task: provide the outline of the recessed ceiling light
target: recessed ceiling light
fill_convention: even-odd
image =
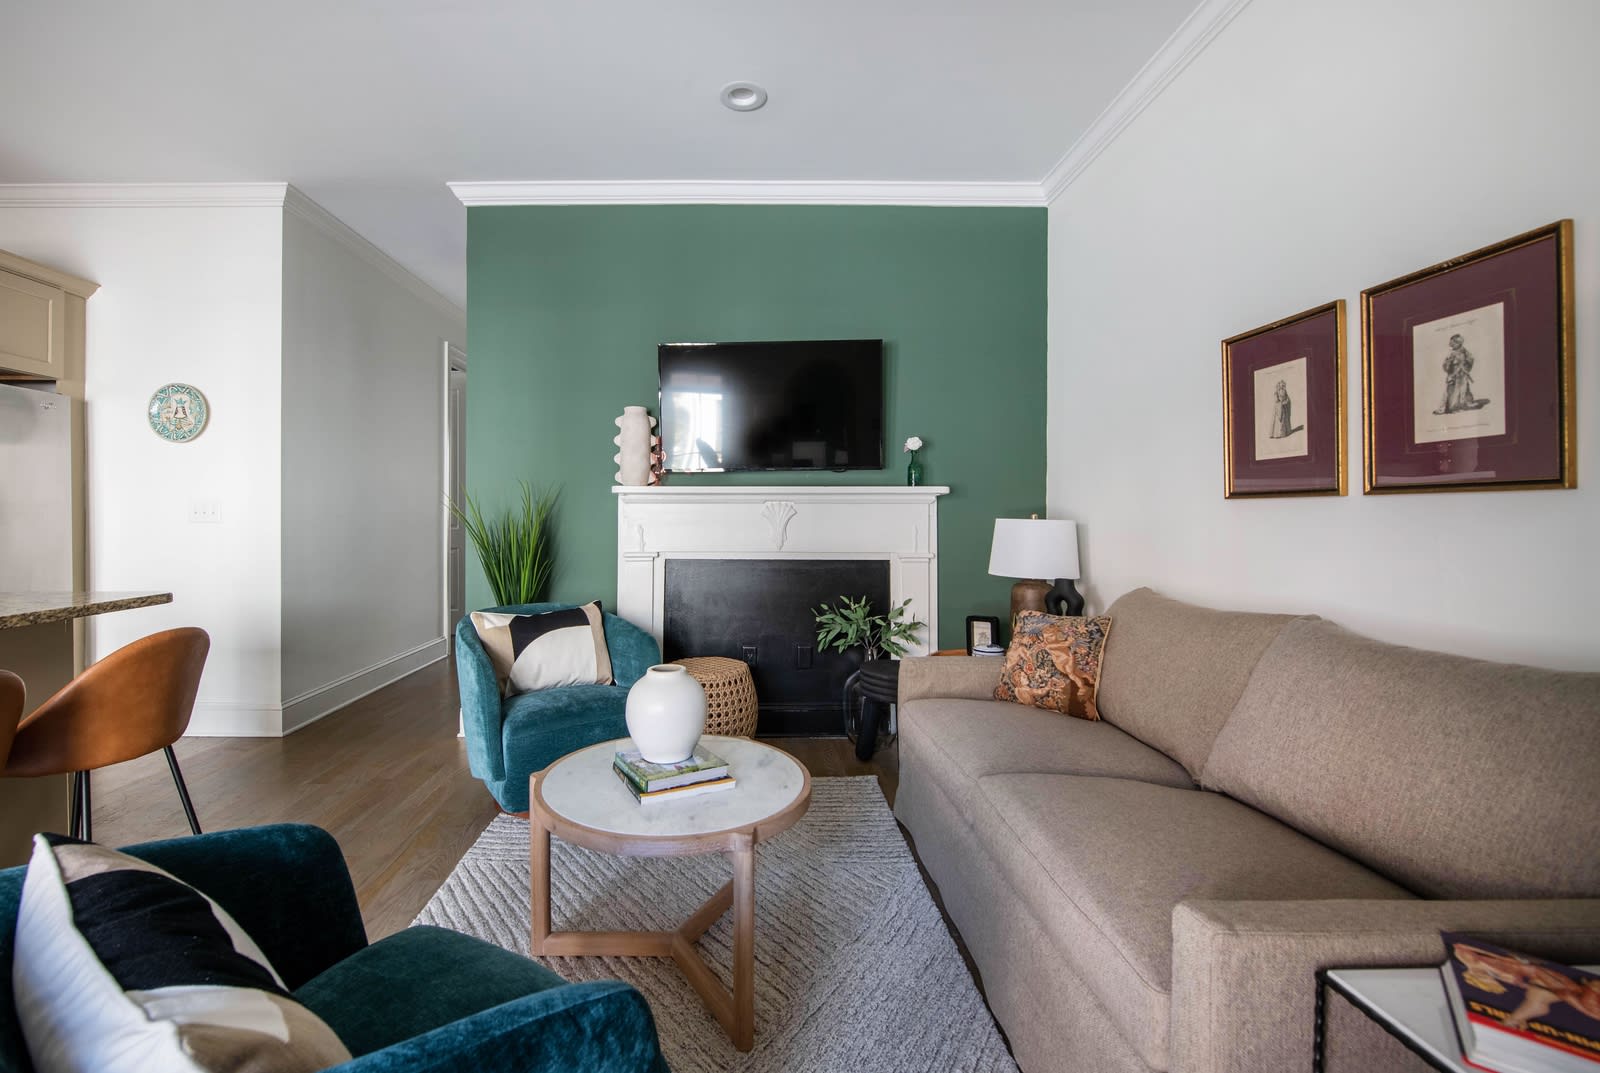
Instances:
[[[768,95],[764,88],[754,83],[746,81],[736,81],[725,85],[720,92],[720,100],[728,109],[744,112],[757,110],[767,103]]]

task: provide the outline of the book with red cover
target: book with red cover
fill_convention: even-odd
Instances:
[[[1447,956],[1441,972],[1463,1050],[1463,1058],[1469,1065],[1499,1073],[1595,1073],[1600,1070],[1600,974],[1527,955],[1466,935],[1442,931]]]

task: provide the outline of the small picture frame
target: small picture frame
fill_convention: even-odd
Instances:
[[[1563,220],[1365,290],[1362,294],[1364,489],[1367,494],[1488,490],[1576,488],[1573,285],[1572,220]]]
[[[966,651],[969,656],[974,654],[974,648],[980,645],[998,645],[999,631],[999,618],[994,616],[966,616]]]
[[[1346,491],[1345,350],[1345,302],[1337,300],[1222,341],[1224,440],[1224,494],[1227,499],[1279,496],[1344,495]]]

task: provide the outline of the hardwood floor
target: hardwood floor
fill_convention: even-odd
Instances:
[[[435,663],[283,739],[196,738],[179,741],[176,750],[203,829],[208,831],[279,822],[303,822],[322,826],[337,838],[348,861],[370,936],[375,939],[406,927],[499,810],[485,787],[469,773],[464,743],[456,736],[459,704],[452,661]],[[159,753],[97,772],[93,778],[94,838],[107,845],[120,845],[187,834],[188,828],[163,757]],[[893,746],[862,764],[846,739],[787,738],[770,741],[795,755],[816,776],[876,774],[891,804],[897,784],[897,757]]]

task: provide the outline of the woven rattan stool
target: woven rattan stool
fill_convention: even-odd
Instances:
[[[673,661],[684,666],[704,689],[706,700],[705,734],[738,737],[752,737],[756,731],[758,716],[758,701],[749,666],[741,660],[723,657],[691,657]]]

